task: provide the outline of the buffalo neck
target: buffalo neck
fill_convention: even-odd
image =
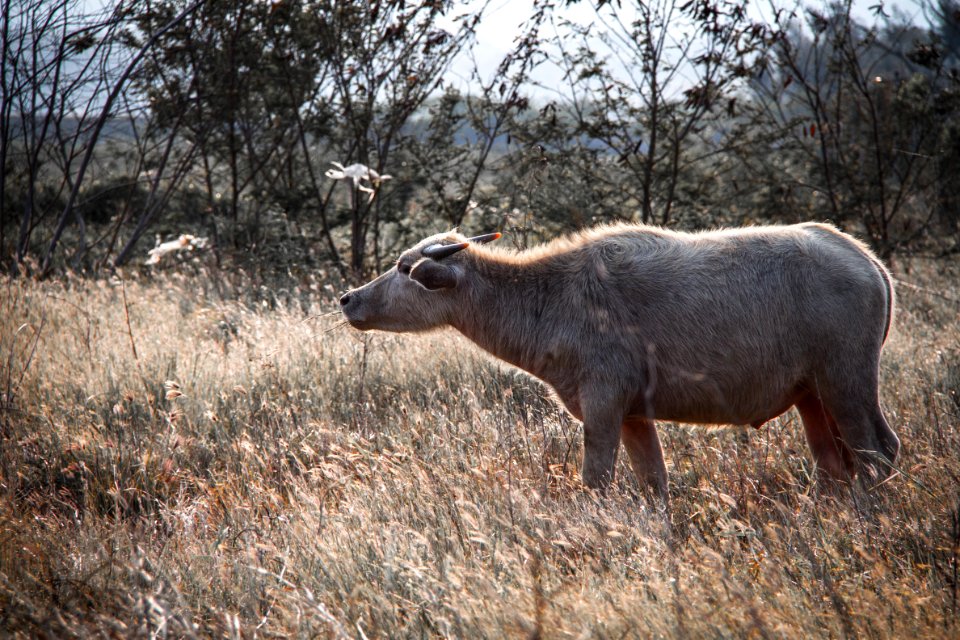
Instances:
[[[524,263],[507,257],[488,254],[474,257],[468,268],[470,275],[464,288],[460,309],[452,323],[455,328],[482,348],[501,359],[536,375],[542,375],[542,335],[545,322],[543,304],[546,283],[539,273],[544,265]]]

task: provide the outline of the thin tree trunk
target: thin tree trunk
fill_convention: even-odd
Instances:
[[[176,133],[179,127],[179,120],[169,135],[164,153],[156,170],[150,192],[143,211],[133,232],[113,262],[114,266],[122,265],[128,260],[133,249],[152,221],[157,212],[169,199],[170,194],[189,164],[197,147],[196,143],[181,160],[172,180],[170,188],[159,200],[157,196],[161,179],[175,145],[176,139]]]
[[[7,222],[6,203],[6,163],[8,148],[8,140],[10,133],[10,115],[12,106],[11,93],[7,84],[7,64],[9,49],[9,21],[11,0],[5,0],[3,4],[3,25],[0,31],[0,265],[6,262],[6,235],[5,231]],[[11,77],[11,87],[16,77]]]
[[[53,257],[60,239],[66,226],[67,221],[73,208],[100,134],[109,117],[113,105],[130,76],[139,64],[148,51],[157,41],[162,36],[203,4],[206,0],[195,0],[163,27],[154,33],[134,56],[124,70],[107,98],[89,139],[74,184],[63,211],[60,216],[54,233],[43,260],[41,275],[47,275],[51,267]]]

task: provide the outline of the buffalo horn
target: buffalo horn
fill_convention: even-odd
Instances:
[[[489,233],[468,238],[468,242],[480,244],[484,244],[498,239],[503,235],[497,231],[493,233]]]
[[[436,244],[426,247],[422,252],[423,256],[436,260],[440,260],[449,256],[467,247],[469,243],[467,242],[461,242],[463,243],[450,244],[448,245]]]

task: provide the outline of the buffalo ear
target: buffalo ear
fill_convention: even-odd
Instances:
[[[436,290],[450,288],[454,287],[457,283],[457,275],[453,268],[429,259],[425,259],[416,264],[410,272],[409,277],[428,290]]]

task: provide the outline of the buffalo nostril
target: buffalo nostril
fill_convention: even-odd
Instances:
[[[341,306],[346,306],[349,302],[351,298],[350,294],[346,294],[341,297],[339,302]]]

